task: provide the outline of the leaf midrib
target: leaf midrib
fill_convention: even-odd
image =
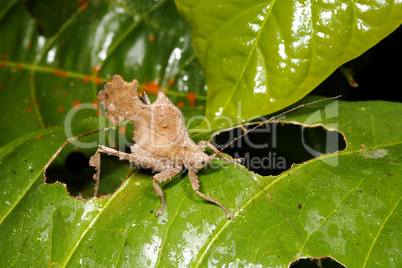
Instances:
[[[328,154],[323,155],[317,158],[312,159],[302,164],[297,165],[285,172],[278,176],[278,178],[274,180],[270,183],[262,187],[263,188],[254,195],[242,206],[234,214],[235,218],[240,215],[241,212],[254,202],[255,199],[266,192],[269,188],[277,183],[286,177],[289,172],[294,172],[308,165],[324,159],[332,157],[336,154],[339,156],[344,155],[358,154],[362,150],[353,150],[349,151],[345,150],[340,152],[338,151],[334,153]],[[198,256],[200,256],[196,262],[194,267],[198,267],[201,265],[204,258],[213,244],[217,239],[218,239],[219,235],[233,222],[228,220],[211,238],[210,242],[205,246],[203,252]],[[397,143],[385,145],[368,147],[364,150],[376,149],[377,148],[391,147],[402,144],[402,142]],[[396,202],[399,203],[402,197]],[[386,218],[388,219],[391,214]],[[250,178],[254,180],[251,176]],[[372,246],[373,248],[374,241]],[[394,208],[395,210],[396,204]]]
[[[256,49],[258,45],[258,42],[260,38],[260,36],[264,28],[266,22],[270,16],[271,14],[272,9],[275,4],[276,0],[273,0],[270,4],[269,10],[268,10],[257,36],[246,60],[244,64],[244,69],[243,67],[241,73],[239,76],[236,82],[236,83],[230,91],[230,92],[229,96],[225,99],[228,100],[221,106],[222,108],[222,115],[224,111],[225,111],[238,87],[244,75],[252,55]],[[252,9],[246,10],[249,11],[255,8],[264,5],[262,4],[255,6]],[[220,29],[219,29],[215,32],[219,32]],[[266,7],[266,5],[268,3],[264,3]],[[229,22],[233,20],[234,19],[230,20],[229,21]],[[210,39],[206,42],[208,43]]]
[[[97,221],[102,214],[108,207],[116,197],[120,195],[123,190],[128,186],[130,181],[131,181],[131,177],[129,177],[114,194],[110,196],[102,207],[102,208],[99,212],[88,225],[83,232],[80,237],[76,242],[74,246],[71,250],[69,254],[66,258],[63,264],[61,264],[61,267],[66,267],[70,261],[75,252],[80,245],[81,242],[86,235],[92,228],[92,227]]]

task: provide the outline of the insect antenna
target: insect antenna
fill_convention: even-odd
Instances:
[[[115,126],[109,126],[104,128],[94,130],[77,136],[76,137],[68,138],[59,148],[53,155],[50,160],[49,160],[45,166],[43,172],[44,180],[46,183],[47,178],[46,174],[47,170],[51,164],[54,160],[65,147],[65,146],[71,142],[78,140],[84,137],[101,131],[105,131]]]
[[[258,124],[254,127],[252,129],[248,130],[239,136],[235,138],[228,144],[213,155],[211,156],[214,157],[218,154],[219,154],[228,147],[236,141],[241,138],[248,134],[250,132],[256,129],[265,124],[293,111],[299,109],[303,107],[312,105],[321,102],[340,98],[343,95],[337,95],[339,96],[325,98],[308,103],[299,105],[272,117],[267,120],[262,122]]]

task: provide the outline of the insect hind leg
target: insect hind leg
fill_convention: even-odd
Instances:
[[[223,204],[216,200],[204,194],[199,191],[199,181],[197,176],[195,172],[191,170],[188,171],[192,187],[197,194],[203,198],[213,203],[214,203],[220,207],[225,211],[227,218],[231,219],[235,218],[233,216],[227,209]]]

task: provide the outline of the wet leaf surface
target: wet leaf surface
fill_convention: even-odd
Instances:
[[[0,5],[0,31],[2,38],[0,44],[0,124],[1,128],[0,155],[0,267],[25,266],[149,266],[221,266],[225,264],[276,266],[284,267],[299,257],[331,256],[348,267],[374,266],[378,263],[387,267],[397,267],[401,261],[399,251],[401,212],[401,128],[402,105],[389,102],[339,102],[339,106],[310,106],[288,116],[288,120],[308,124],[322,123],[331,128],[339,129],[347,139],[347,149],[337,154],[328,154],[298,165],[276,177],[262,177],[228,164],[215,161],[198,173],[202,191],[226,204],[237,219],[229,222],[219,207],[205,201],[194,192],[185,173],[163,184],[168,206],[161,217],[154,217],[161,201],[153,190],[150,172],[137,170],[125,180],[115,193],[104,198],[85,201],[71,197],[60,183],[48,185],[43,182],[43,167],[66,139],[66,130],[76,136],[107,125],[103,117],[99,117],[94,100],[103,83],[117,72],[127,80],[135,77],[150,95],[158,88],[168,89],[168,97],[184,111],[185,119],[193,132],[201,119],[192,116],[203,114],[206,96],[202,72],[193,53],[188,29],[172,2],[130,2],[80,1],[75,10],[65,10],[69,16],[52,36],[38,35],[37,27],[48,23],[41,12],[28,14],[24,1],[1,1]],[[121,182],[131,171],[127,165],[118,166],[108,175]],[[94,135],[108,146],[119,131],[109,131]],[[198,134],[192,133],[196,141],[210,138],[211,132]],[[78,146],[62,151],[61,161]],[[89,156],[97,146],[81,149]],[[133,128],[128,126],[123,134],[129,136]],[[65,126],[66,117],[74,123]],[[90,136],[80,142],[94,141]],[[195,92],[196,99],[186,91]],[[42,4],[47,1],[28,1]],[[82,109],[72,108],[80,104]]]
[[[1,91],[0,106],[2,110],[0,117],[0,124],[4,130],[0,144],[3,145],[24,134],[35,130],[51,126],[65,124],[66,120],[78,122],[82,119],[98,115],[96,97],[98,91],[102,89],[104,83],[117,73],[128,81],[135,78],[140,81],[140,90],[146,90],[153,102],[159,89],[166,90],[170,100],[181,107],[201,107],[200,112],[203,112],[206,94],[202,72],[194,54],[188,27],[177,11],[173,1],[148,2],[130,1],[118,4],[105,1],[85,1],[65,20],[56,33],[50,37],[41,35],[36,31],[38,19],[42,24],[50,22],[34,16],[46,16],[46,13],[34,14],[28,13],[23,1],[2,1],[0,15],[0,36],[8,36],[2,39],[0,47],[0,71]],[[30,5],[48,5],[47,1],[30,1]],[[189,88],[195,96],[187,100]],[[51,5],[48,10],[53,10]]]
[[[199,172],[202,190],[206,193],[225,203],[237,218],[230,222],[218,207],[203,200],[194,193],[187,176],[181,175],[163,185],[168,204],[162,216],[158,218],[153,213],[159,208],[160,202],[153,189],[149,174],[139,171],[125,181],[116,193],[106,198],[87,201],[72,199],[61,184],[47,185],[43,183],[42,169],[47,161],[64,139],[63,128],[57,128],[50,134],[48,129],[37,133],[44,133],[39,141],[33,133],[3,147],[0,153],[1,168],[1,188],[3,192],[0,202],[0,231],[2,263],[7,266],[18,264],[29,265],[54,263],[59,266],[70,265],[120,265],[134,263],[151,266],[183,265],[220,266],[225,263],[276,265],[284,266],[299,257],[331,256],[348,267],[370,266],[378,262],[394,268],[400,257],[398,250],[401,194],[399,188],[401,177],[399,173],[402,156],[400,122],[391,120],[381,120],[386,113],[397,117],[402,114],[401,104],[382,102],[351,103],[340,102],[339,117],[321,120],[328,125],[336,123],[348,140],[348,148],[338,154],[329,154],[296,166],[276,177],[261,177],[248,172],[244,173],[230,164],[215,161]],[[371,118],[363,127],[358,125],[365,116]],[[308,118],[314,111],[310,114],[300,110],[301,117]],[[97,125],[92,120],[87,122],[87,129]],[[355,135],[357,126],[366,135]],[[256,180],[263,190],[252,181],[251,177]],[[288,120],[297,119],[297,113]],[[356,119],[347,120],[350,114]],[[366,148],[359,148],[364,141]],[[384,137],[383,130],[390,135]],[[49,149],[44,149],[46,144],[50,145]]]
[[[402,3],[393,0],[383,1],[372,0],[361,2],[327,1],[320,2],[308,1],[230,1],[222,2],[211,0],[202,1],[194,0],[176,0],[180,12],[190,25],[196,54],[204,69],[208,88],[208,102],[205,115],[212,121],[216,115],[229,116],[233,121],[243,120],[247,121],[254,117],[275,112],[299,100],[310,92],[342,64],[360,55],[394,30],[402,23]],[[218,120],[212,123],[221,126],[227,126],[227,120]],[[238,111],[238,102],[242,102],[242,112]]]

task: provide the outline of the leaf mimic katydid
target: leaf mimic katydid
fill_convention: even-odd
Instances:
[[[162,189],[158,184],[173,178],[185,168],[188,172],[192,187],[196,193],[205,199],[216,204],[225,211],[227,217],[232,220],[233,216],[222,203],[200,192],[199,180],[196,173],[203,168],[212,160],[217,159],[229,162],[238,162],[239,159],[230,160],[220,152],[232,143],[220,150],[207,141],[202,141],[197,144],[189,137],[181,112],[168,98],[163,91],[159,91],[156,101],[151,104],[146,94],[139,97],[137,91],[138,83],[135,79],[129,83],[125,82],[121,76],[115,74],[111,82],[105,83],[105,89],[99,92],[97,97],[105,108],[106,116],[113,124],[117,124],[128,119],[134,123],[134,145],[130,147],[132,153],[126,153],[101,145],[89,162],[97,171],[93,178],[96,182],[94,197],[96,196],[99,184],[100,168],[100,153],[112,155],[158,172],[153,178],[153,186],[157,194],[163,201],[155,216],[160,216],[167,202]],[[293,110],[325,100],[339,98],[339,96],[316,101],[306,104],[300,105],[263,122],[234,139],[233,142],[266,123]],[[71,141],[95,132],[94,131],[71,139],[67,140],[46,165],[44,171],[44,177],[48,167],[65,145]],[[210,156],[204,152],[207,146],[216,153]]]

